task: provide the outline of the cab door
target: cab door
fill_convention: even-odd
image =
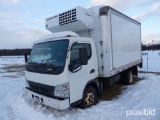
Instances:
[[[95,57],[93,52],[92,54],[92,49],[94,49],[93,44],[90,42],[76,42],[72,44],[71,48],[70,57],[69,71],[69,75],[70,93],[70,103],[72,103],[82,99],[83,93],[83,91],[85,87],[88,82],[89,81],[95,78],[96,78],[96,74],[95,69],[96,67],[94,57]],[[88,61],[86,65],[81,65],[80,60],[79,53],[79,49],[82,48],[86,48],[88,57]]]

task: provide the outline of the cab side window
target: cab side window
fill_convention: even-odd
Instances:
[[[91,57],[91,45],[87,43],[75,43],[72,45],[71,52],[71,58],[70,59],[71,63],[78,61],[77,62],[79,61],[79,48],[86,48],[87,49],[88,57],[88,61]]]

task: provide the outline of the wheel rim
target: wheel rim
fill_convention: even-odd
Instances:
[[[94,102],[94,97],[95,97],[93,93],[94,92],[88,92],[86,95],[85,101],[86,105],[92,105]]]

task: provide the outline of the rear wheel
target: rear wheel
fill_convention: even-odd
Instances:
[[[81,100],[80,108],[84,109],[93,106],[91,105],[95,105],[98,101],[97,90],[96,91],[95,87],[91,86],[88,86],[85,90],[84,94],[83,95],[82,102]]]
[[[132,84],[133,82],[133,74],[131,70],[129,70],[125,72],[124,79],[124,83],[128,85]]]

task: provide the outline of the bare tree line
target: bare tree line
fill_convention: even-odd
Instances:
[[[14,56],[25,55],[25,54],[29,55],[31,51],[31,49],[29,48],[25,48],[27,49],[1,49],[0,52],[0,56]],[[143,45],[142,43],[142,51],[149,50],[160,50],[160,44],[154,44],[153,46],[151,45]]]
[[[31,51],[32,50],[28,48],[26,49],[1,49],[0,52],[0,56],[16,56],[25,55],[25,54],[29,55]]]

